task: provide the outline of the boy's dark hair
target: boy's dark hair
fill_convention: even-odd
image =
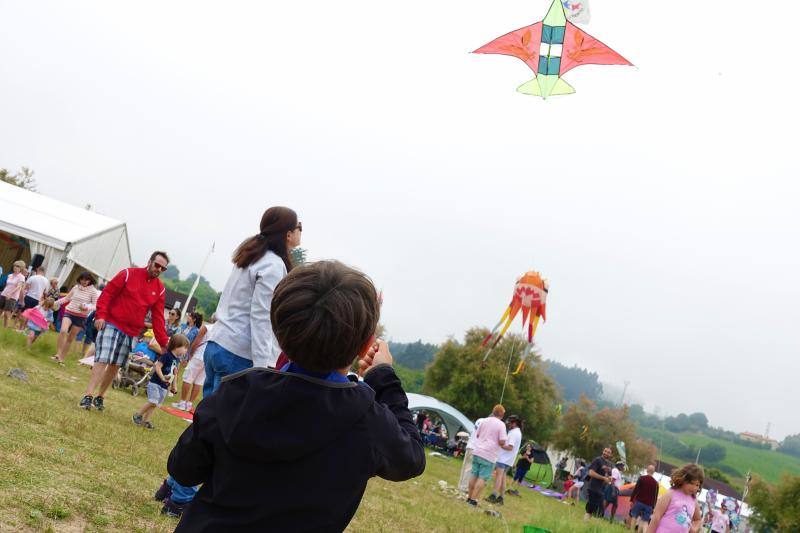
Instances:
[[[374,334],[379,320],[380,306],[374,285],[366,275],[337,261],[321,261],[295,268],[279,283],[274,292],[271,308],[273,330],[279,344],[289,359],[308,371],[327,372],[348,367],[365,347]]]
[[[190,345],[189,339],[184,334],[176,333],[169,338],[167,349],[170,352],[182,347],[188,348]]]
[[[170,261],[169,257],[166,252],[162,251],[156,251],[151,254],[149,261],[152,262],[154,261],[156,257],[160,255],[161,256],[166,260],[169,265]]]

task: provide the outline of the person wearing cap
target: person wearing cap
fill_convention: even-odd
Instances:
[[[473,451],[472,472],[470,479],[467,503],[473,506],[477,506],[477,499],[480,495],[486,483],[491,477],[501,449],[509,450],[513,447],[507,444],[507,431],[502,419],[505,414],[505,408],[498,403],[492,410],[491,416],[485,418],[476,432],[475,447]]]
[[[503,447],[499,452],[497,460],[495,464],[495,484],[493,492],[487,499],[490,503],[495,503],[499,505],[504,505],[504,500],[503,496],[506,488],[506,479],[508,471],[514,463],[522,442],[521,421],[517,415],[512,415],[508,417],[506,424],[507,430],[507,444],[510,448]]]

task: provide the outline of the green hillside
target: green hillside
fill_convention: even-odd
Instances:
[[[664,431],[664,438],[674,437],[678,439],[685,444],[701,448],[715,442],[726,449],[726,457],[718,463],[706,464],[703,460],[702,449],[700,453],[700,463],[706,466],[713,466],[722,469],[739,489],[743,483],[745,474],[749,471],[762,477],[771,483],[777,482],[783,474],[800,475],[800,459],[774,451],[751,448],[720,439],[715,439],[702,434],[686,433],[672,433]],[[661,438],[661,430],[639,427],[639,434],[652,441],[658,448]],[[665,453],[661,455],[664,461],[679,465],[688,462]]]

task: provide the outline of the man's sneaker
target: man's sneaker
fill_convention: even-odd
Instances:
[[[471,499],[467,499],[466,501],[470,506],[477,507],[478,503],[476,500]]]
[[[518,490],[516,489],[509,489],[505,492],[508,494],[516,496],[520,496],[520,494]]]
[[[498,496],[494,503],[498,505],[504,505],[504,501],[503,496]]]
[[[490,503],[496,503],[497,501],[497,497],[495,494],[491,494],[491,495],[484,499]]]
[[[157,490],[154,495],[154,499],[157,501],[163,501],[167,498],[171,496],[172,490],[165,478],[161,485]]]
[[[184,509],[185,504],[178,504],[174,502],[169,497],[164,500],[164,504],[160,513],[171,517],[181,517]]]
[[[143,419],[142,415],[141,415],[138,413],[137,413],[132,416],[132,418],[133,422],[137,425],[142,425]]]
[[[79,404],[79,407],[89,410],[92,406],[92,400],[93,400],[92,396],[88,395],[85,395]]]
[[[182,401],[177,402],[171,403],[171,406],[176,409],[181,410],[187,410],[186,407],[185,403]]]
[[[145,429],[149,429],[150,430],[154,429],[154,427],[152,423],[148,421],[146,421],[142,424]]]
[[[93,405],[98,411],[103,411],[104,409],[104,400],[102,396],[98,396],[94,398]]]

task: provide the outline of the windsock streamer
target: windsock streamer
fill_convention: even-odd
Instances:
[[[533,348],[533,341],[540,319],[546,321],[546,300],[549,288],[547,283],[538,272],[530,271],[522,275],[515,283],[513,296],[511,301],[501,318],[487,337],[483,341],[482,346],[488,347],[483,360],[486,361],[491,353],[506,333],[519,312],[522,311],[522,324],[523,330],[527,329],[527,343],[521,357],[520,363],[513,374],[517,374],[521,371]]]

